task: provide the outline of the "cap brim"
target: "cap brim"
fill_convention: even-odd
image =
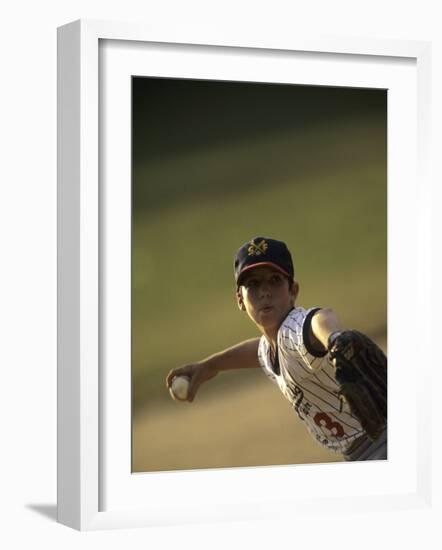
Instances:
[[[244,275],[245,274],[252,269],[257,267],[266,266],[271,267],[277,270],[277,271],[290,278],[292,278],[292,276],[287,272],[279,266],[277,264],[270,262],[261,262],[253,264],[252,264],[245,267],[240,273],[238,277],[237,284],[239,287],[241,284],[241,282]]]

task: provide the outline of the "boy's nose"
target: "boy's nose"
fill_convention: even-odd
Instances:
[[[260,292],[262,296],[267,296],[271,294],[270,284],[266,282],[263,282],[260,286]]]

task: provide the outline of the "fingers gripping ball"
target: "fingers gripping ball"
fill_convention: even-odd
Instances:
[[[173,380],[171,385],[170,390],[174,397],[179,400],[184,401],[187,399],[190,382],[188,376],[176,376]]]
[[[372,340],[362,333],[352,330],[331,334],[328,345],[329,355],[335,369],[336,379],[340,386],[340,393],[341,399],[347,402],[353,414],[358,418],[369,437],[374,440],[380,435],[387,425],[387,359],[384,353]]]

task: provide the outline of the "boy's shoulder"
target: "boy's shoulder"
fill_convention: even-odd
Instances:
[[[286,346],[299,348],[305,350],[305,341],[311,320],[316,311],[322,309],[318,307],[310,307],[308,309],[298,306],[290,310],[286,317],[281,324],[278,333],[278,344],[282,349]],[[269,344],[264,334],[260,339],[259,346],[260,353],[263,355],[268,352]]]
[[[301,346],[303,350],[309,337],[311,322],[312,318],[316,312],[322,308],[316,307],[311,307],[307,309],[300,307],[294,307],[288,314],[282,323],[278,332],[278,337],[279,343],[290,342],[298,347]]]
[[[317,308],[312,308],[306,309],[302,307],[293,307],[288,314],[282,323],[280,327],[280,332],[291,331],[298,331],[302,330],[304,322],[310,311],[311,311]]]

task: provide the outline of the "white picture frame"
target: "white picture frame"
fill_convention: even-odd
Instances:
[[[124,44],[123,68],[135,58],[131,49],[151,44],[168,47],[170,57],[179,58],[184,52],[201,50],[212,66],[215,51],[226,51],[232,59],[249,55],[285,57],[295,53],[311,56],[304,59],[307,69],[316,58],[325,63],[355,62],[369,64],[371,59],[386,69],[375,68],[372,78],[380,71],[379,87],[392,67],[412,64],[417,93],[411,84],[408,99],[417,113],[417,126],[410,122],[408,140],[401,141],[397,134],[389,134],[389,154],[406,154],[401,167],[393,162],[389,169],[389,179],[403,182],[402,194],[405,212],[418,196],[416,224],[404,229],[404,218],[389,206],[389,232],[395,239],[402,230],[411,246],[406,252],[393,246],[390,250],[391,269],[388,280],[400,278],[400,270],[406,255],[416,260],[410,263],[408,277],[420,290],[413,307],[420,312],[414,331],[424,344],[430,337],[421,320],[431,311],[429,282],[431,250],[423,243],[429,243],[431,194],[428,165],[430,105],[429,101],[431,44],[426,42],[371,39],[337,36],[315,38],[295,36],[268,45],[263,38],[245,42],[239,37],[227,38],[198,36],[175,31],[169,36],[157,36],[154,31],[141,25],[95,21],[77,21],[59,28],[58,35],[58,502],[58,522],[80,530],[249,519],[269,517],[265,504],[283,502],[285,506],[273,507],[270,516],[277,517],[293,511],[308,513],[304,494],[302,510],[297,499],[281,491],[283,484],[299,483],[299,477],[316,479],[316,487],[309,481],[309,503],[314,505],[315,513],[324,513],[336,499],[342,514],[350,511],[357,502],[359,510],[427,506],[431,497],[430,436],[422,408],[411,406],[408,414],[413,427],[412,446],[416,453],[407,461],[396,452],[388,464],[346,465],[347,487],[341,494],[329,480],[329,465],[313,466],[296,471],[291,467],[242,470],[165,473],[154,476],[131,476],[127,468],[127,453],[114,462],[106,462],[106,454],[115,453],[115,443],[126,437],[127,421],[117,428],[112,449],[103,440],[103,403],[115,391],[121,391],[127,407],[129,396],[125,385],[103,386],[101,343],[105,295],[103,284],[107,262],[103,262],[103,232],[112,230],[99,221],[104,208],[116,208],[103,205],[103,181],[100,172],[101,136],[99,122],[103,107],[100,92],[100,49],[105,43]],[[359,465],[370,469],[371,479],[392,479],[392,484],[355,494],[352,489],[362,475]],[[400,310],[395,313],[403,288],[399,282],[393,290],[389,284],[389,333],[400,320]],[[404,388],[421,401],[430,376],[425,370],[418,382]],[[388,360],[406,365],[410,361],[393,342]],[[129,486],[143,495],[148,487],[150,503],[140,504]],[[232,498],[227,489],[233,485],[243,487],[242,498]],[[184,64],[180,74],[184,77],[201,75],[201,65],[194,73]],[[113,484],[112,499],[103,500],[103,484]],[[122,178],[128,178],[126,138],[126,161],[121,162]],[[160,494],[172,491],[177,495],[172,504]],[[388,415],[395,427],[395,407]],[[193,496],[189,496],[189,487],[194,487]],[[309,83],[316,83],[310,72]]]

